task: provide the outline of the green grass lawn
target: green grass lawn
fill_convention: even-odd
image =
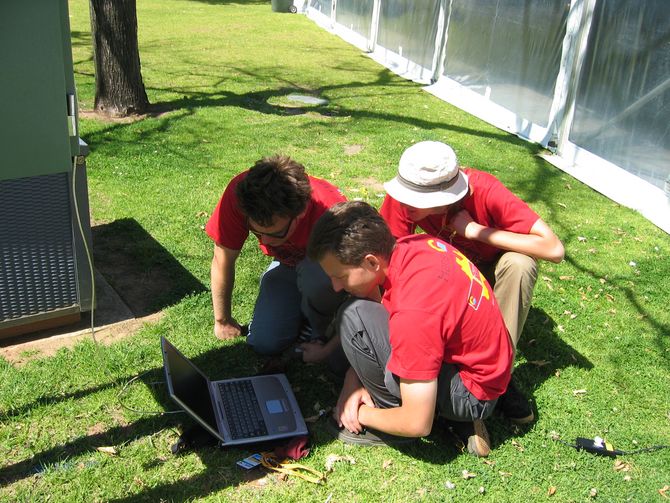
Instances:
[[[607,438],[617,449],[632,450],[670,442],[670,238],[636,213],[614,203],[538,158],[539,148],[469,116],[394,75],[303,16],[272,13],[268,1],[143,0],[137,3],[143,80],[157,113],[138,122],[108,122],[82,118],[83,139],[89,144],[88,175],[92,221],[97,225],[132,224],[156,242],[163,253],[140,253],[138,268],[181,268],[203,286],[184,296],[183,289],[165,291],[163,319],[106,348],[87,342],[19,367],[0,359],[0,500],[7,501],[358,501],[666,501],[659,490],[670,483],[670,449],[624,456],[614,460],[576,451],[554,439],[572,442],[578,436]],[[155,415],[150,412],[173,410],[162,383],[159,335],[165,334],[214,378],[257,372],[262,363],[241,341],[220,342],[214,338],[208,285],[212,245],[202,228],[230,178],[262,156],[283,152],[302,162],[310,173],[334,181],[349,198],[361,198],[378,207],[384,194],[379,183],[391,178],[403,149],[419,140],[441,140],[453,145],[462,164],[490,171],[541,214],[563,240],[567,256],[561,265],[542,263],[533,305],[518,352],[516,376],[537,407],[538,421],[519,431],[499,416],[487,421],[494,448],[486,461],[460,453],[449,436],[435,428],[430,437],[407,449],[350,447],[331,440],[321,422],[313,426],[311,454],[303,463],[322,471],[329,454],[352,456],[356,463],[338,462],[323,485],[255,473],[247,477],[234,463],[252,452],[247,449],[205,449],[176,456],[169,452],[187,418],[182,414]],[[88,5],[85,0],[70,1],[74,64],[81,110],[92,109],[94,85]],[[287,371],[305,415],[334,404],[339,390],[323,367],[293,363]],[[259,275],[269,261],[249,241],[238,263],[234,315],[243,323],[250,319]],[[328,105],[301,105],[288,99],[293,92],[327,98]],[[113,447],[116,454],[98,451],[98,447]],[[463,470],[477,475],[464,479]]]

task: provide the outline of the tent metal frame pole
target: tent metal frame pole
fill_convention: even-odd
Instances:
[[[552,113],[555,113],[549,130],[555,130],[556,136],[556,148],[558,155],[562,155],[566,148],[569,138],[569,134],[573,124],[577,94],[580,78],[587,52],[589,34],[591,30],[595,8],[598,0],[572,0],[564,44],[564,54],[561,71],[557,80],[556,89],[559,96],[555,96],[555,102],[552,106]],[[566,53],[566,42],[570,43]],[[566,67],[562,66],[565,61]]]
[[[431,79],[431,83],[435,83],[444,72],[446,56],[446,47],[448,36],[449,23],[451,14],[452,0],[439,0],[438,26],[436,35],[434,56],[432,64],[433,73]]]
[[[374,0],[370,30],[370,37],[367,48],[370,53],[374,52],[376,48],[377,44],[377,40],[379,29],[380,16],[381,8],[381,0]]]

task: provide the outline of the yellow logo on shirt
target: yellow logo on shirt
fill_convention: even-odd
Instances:
[[[455,249],[454,248],[454,253],[457,257],[456,262],[470,280],[470,288],[468,294],[468,302],[469,306],[476,310],[478,309],[482,299],[490,300],[490,295],[488,286],[484,277],[462,253]]]
[[[452,247],[451,249],[456,256],[456,262],[460,268],[470,280],[470,286],[467,297],[469,306],[475,310],[479,309],[482,299],[491,300],[490,290],[482,273],[470,262],[466,256],[456,249]],[[441,253],[449,253],[449,247],[442,241],[434,239],[430,239],[425,242],[433,249]]]
[[[439,252],[445,253],[449,250],[448,249],[445,243],[441,241],[433,239],[428,239],[427,243],[430,247]]]

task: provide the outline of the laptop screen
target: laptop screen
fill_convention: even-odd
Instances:
[[[168,379],[171,384],[171,391],[177,399],[211,427],[214,431],[218,431],[214,410],[211,400],[208,380],[193,364],[176,350],[167,340],[163,339],[164,354],[166,359],[166,369],[169,373]]]

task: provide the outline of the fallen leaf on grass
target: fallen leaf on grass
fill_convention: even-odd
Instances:
[[[329,454],[326,459],[325,468],[326,472],[331,472],[335,464],[336,463],[341,461],[346,462],[350,464],[354,464],[356,463],[355,459],[351,456],[347,455],[348,456],[341,456],[334,454]]]
[[[384,469],[388,469],[393,463],[394,462],[390,459],[383,461],[382,468]]]
[[[493,466],[497,463],[493,460],[485,459],[483,459],[483,463],[489,466]]]
[[[521,452],[522,452],[525,450],[523,446],[517,441],[516,440],[512,440],[512,442],[511,442],[514,447]]]
[[[629,471],[631,468],[630,464],[621,460],[616,460],[614,463],[613,469],[616,471]]]
[[[556,487],[552,486],[551,485],[548,489],[548,491],[547,495],[549,496],[553,496],[556,492]]]
[[[445,487],[450,490],[451,490],[455,489],[456,485],[452,482],[448,480],[445,483]]]
[[[416,492],[419,497],[424,497],[426,495],[427,491],[425,488],[421,488],[416,491]]]
[[[538,367],[541,367],[549,364],[550,362],[551,361],[543,360],[533,360],[528,362]]]
[[[578,390],[573,390],[573,395],[578,396],[578,395],[582,395],[587,393],[587,390],[585,389],[580,389]]]
[[[484,487],[482,486],[480,486],[478,492],[479,490],[479,493],[483,495],[486,491]]]
[[[118,455],[118,452],[115,447],[111,446],[100,446],[102,447],[97,447],[97,451],[112,455]]]
[[[597,496],[598,492],[596,488],[592,488],[589,493],[589,495],[591,498],[595,498]]]
[[[659,494],[666,499],[670,497],[665,493],[668,492],[670,490],[670,486],[666,485],[664,487],[658,490]]]
[[[508,477],[512,476],[512,473],[503,471],[499,471],[499,475],[503,477]]]
[[[578,236],[577,238],[579,242],[584,242],[588,239],[587,238],[582,236]]]
[[[570,275],[562,275],[564,276],[559,276],[559,279],[563,281],[570,281],[574,279],[574,276]]]
[[[462,473],[462,478],[468,480],[468,479],[476,477],[476,474],[468,471],[469,470],[463,470]]]

